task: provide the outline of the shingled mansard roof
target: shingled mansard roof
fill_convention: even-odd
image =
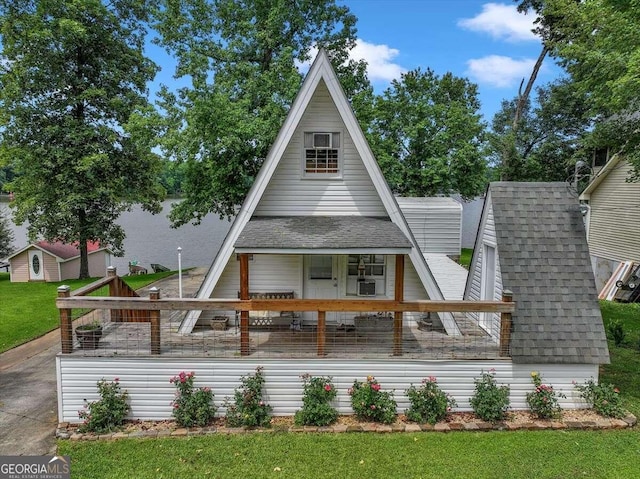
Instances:
[[[513,329],[511,347],[513,361],[520,363],[577,363],[600,364],[609,362],[608,350],[589,253],[582,216],[577,199],[567,183],[529,183],[499,182],[490,184],[488,195],[493,209],[499,263],[502,275],[503,288],[513,291],[516,310],[513,314]]]

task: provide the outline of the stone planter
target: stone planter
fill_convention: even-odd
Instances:
[[[228,325],[228,317],[226,316],[215,316],[214,318],[210,319],[210,325],[211,329],[216,330],[226,330]]]
[[[77,339],[80,344],[80,348],[84,350],[90,350],[97,349],[99,340],[102,336],[103,330],[102,326],[88,325],[82,325],[77,327],[75,331]]]

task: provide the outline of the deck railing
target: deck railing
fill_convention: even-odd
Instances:
[[[113,271],[108,276],[72,293],[67,287],[60,287],[56,304],[60,312],[61,345],[63,354],[73,352],[72,309],[109,310],[111,322],[150,322],[150,354],[161,354],[161,311],[230,311],[247,312],[238,316],[245,319],[249,311],[268,311],[315,312],[317,316],[316,339],[317,356],[324,357],[326,352],[326,314],[334,312],[371,311],[385,311],[393,316],[393,356],[403,355],[403,313],[466,313],[471,312],[500,314],[499,356],[510,357],[510,340],[512,327],[511,314],[515,308],[511,292],[505,291],[502,301],[406,301],[367,299],[250,299],[246,300],[213,298],[209,299],[195,299],[161,298],[158,288],[152,288],[149,297],[140,297],[127,286]],[[239,352],[242,357],[250,354],[250,330],[248,321],[241,319]],[[88,296],[86,295],[109,284],[109,296]]]

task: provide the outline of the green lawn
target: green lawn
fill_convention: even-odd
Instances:
[[[462,248],[459,263],[467,269],[469,269],[472,258],[473,250],[472,248]]]
[[[29,283],[11,283],[9,273],[0,273],[0,353],[44,334],[58,327],[59,323],[59,317],[55,302],[58,286],[65,284],[70,286],[72,290],[76,289],[95,280],[68,280],[58,283],[33,282]],[[123,278],[132,288],[136,289],[174,273],[168,272],[154,274],[129,276]]]
[[[376,434],[370,433],[315,434],[309,433],[256,433],[168,439],[82,442],[60,441],[58,454],[70,456],[74,478],[234,478],[501,478],[637,478],[640,474],[640,433],[632,430],[612,430],[608,431],[550,431],[419,433]]]

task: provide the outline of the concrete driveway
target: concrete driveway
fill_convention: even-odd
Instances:
[[[55,356],[60,350],[60,330],[55,330],[42,337],[0,354],[0,455],[54,455],[56,447],[55,431],[58,424],[57,413],[57,394]],[[206,269],[197,268],[186,272],[183,276],[183,297],[193,297],[206,274]],[[137,292],[142,296],[148,295],[148,290],[152,285],[160,288],[163,297],[178,297],[179,287],[178,275],[174,275],[163,279]]]
[[[55,362],[55,356],[60,350],[60,334],[58,329],[42,337],[8,351],[0,355],[0,455],[51,455],[55,453],[56,444],[55,433],[57,422],[57,396]]]

